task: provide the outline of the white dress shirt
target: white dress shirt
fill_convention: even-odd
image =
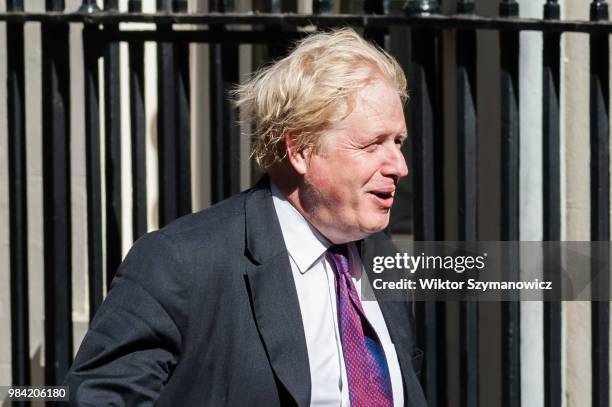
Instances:
[[[296,287],[305,334],[311,377],[311,406],[321,407],[336,406],[350,406],[346,373],[338,327],[337,304],[333,268],[326,258],[325,253],[331,243],[317,232],[303,216],[292,205],[273,183],[271,183],[274,207],[280,223],[283,237],[289,254],[292,271]],[[374,301],[362,301],[362,307],[367,319],[375,330],[382,344],[389,369],[395,406],[403,406],[404,399],[401,373],[395,349],[392,343],[378,303]],[[367,279],[359,254],[354,243],[348,244],[352,279],[361,300],[361,279]]]

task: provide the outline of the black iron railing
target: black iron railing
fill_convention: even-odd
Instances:
[[[543,32],[543,136],[544,240],[561,240],[560,46],[563,33],[576,32],[590,34],[591,240],[609,240],[609,35],[612,31],[606,1],[591,1],[591,21],[562,21],[557,1],[547,0],[543,5],[543,19],[518,18],[519,4],[512,0],[500,0],[498,17],[476,16],[474,1],[459,0],[454,15],[442,15],[437,0],[407,0],[403,14],[384,14],[383,1],[364,1],[364,14],[332,14],[334,1],[313,1],[313,15],[288,14],[279,1],[267,1],[264,9],[245,14],[236,13],[232,1],[210,1],[207,13],[188,13],[186,0],[157,0],[157,13],[142,14],[142,1],[129,0],[127,13],[118,11],[118,0],[106,0],[101,11],[94,0],[85,0],[78,10],[67,12],[63,0],[46,0],[46,12],[25,12],[23,0],[7,0],[7,11],[0,14],[0,23],[6,24],[9,179],[11,311],[13,385],[30,385],[28,292],[25,109],[24,24],[40,23],[42,38],[42,78],[44,191],[45,359],[46,384],[59,384],[72,361],[70,148],[70,125],[70,52],[68,33],[70,24],[82,24],[87,188],[87,235],[90,313],[92,317],[103,299],[103,269],[109,284],[121,259],[121,230],[126,222],[121,213],[121,103],[129,102],[132,164],[132,228],[135,238],[147,232],[147,193],[144,42],[157,43],[158,97],[157,133],[159,161],[159,225],[163,225],[192,210],[190,130],[190,106],[189,43],[210,43],[211,195],[214,203],[240,190],[239,135],[236,112],[229,101],[229,89],[239,81],[238,44],[267,44],[271,58],[282,54],[290,42],[304,35],[297,27],[314,26],[321,28],[346,25],[363,28],[366,36],[383,47],[390,27],[404,27],[411,31],[409,76],[411,97],[407,112],[412,138],[412,231],[416,240],[442,240],[448,237],[444,230],[443,135],[441,32],[456,29],[456,76],[457,198],[458,239],[470,241],[478,240],[478,160],[477,57],[476,30],[499,31],[501,131],[499,240],[519,240],[519,31],[530,30]],[[479,324],[478,303],[460,304],[458,332],[447,332],[445,303],[418,303],[418,342],[425,352],[425,365],[422,379],[430,406],[446,406],[446,336],[460,336],[460,405],[470,407],[479,405]],[[520,406],[520,304],[502,303],[502,405],[510,407]],[[609,303],[596,301],[592,305],[592,405],[609,405]],[[544,377],[546,406],[561,406],[561,303],[544,303]],[[119,42],[129,43],[129,101],[120,98]],[[130,22],[154,23],[155,30],[137,29],[118,25]],[[101,124],[105,124],[104,155],[100,149]],[[518,256],[510,254],[509,260],[518,266]],[[98,93],[103,78],[104,100]]]

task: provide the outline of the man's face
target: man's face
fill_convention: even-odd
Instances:
[[[308,158],[302,204],[306,217],[323,235],[336,244],[361,239],[368,235],[382,230],[387,226],[398,179],[408,174],[406,162],[400,150],[407,133],[401,101],[395,90],[386,80],[381,79],[372,82],[356,94],[352,113],[321,136],[321,146],[318,153],[312,155]]]

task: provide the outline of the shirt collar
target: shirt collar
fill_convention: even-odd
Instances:
[[[274,183],[270,182],[275,210],[279,220],[284,241],[290,256],[293,260],[302,274],[306,273],[324,254],[331,245],[331,243],[317,231],[287,199]]]

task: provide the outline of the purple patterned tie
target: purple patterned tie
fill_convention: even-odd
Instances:
[[[393,406],[393,399],[389,371],[383,348],[374,330],[366,318],[351,277],[346,245],[336,245],[329,248],[327,255],[329,261],[335,265],[335,274],[339,327],[347,376],[350,402],[352,407],[380,407]]]

